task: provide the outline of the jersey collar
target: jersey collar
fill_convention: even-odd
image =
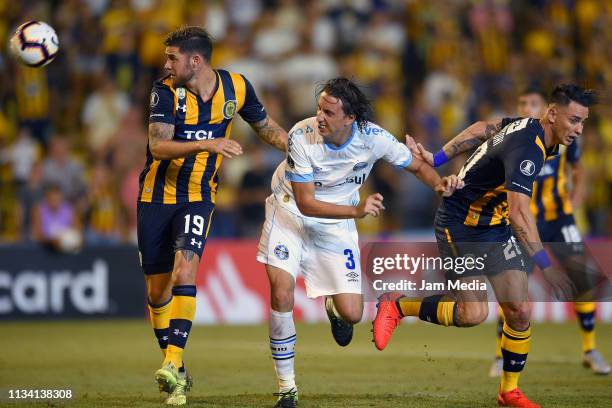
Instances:
[[[340,146],[336,146],[330,143],[326,142],[324,142],[325,144],[329,149],[337,151],[337,150],[341,150],[350,144],[356,133],[357,129],[357,127],[356,122],[353,122],[351,132],[351,136],[341,145]]]

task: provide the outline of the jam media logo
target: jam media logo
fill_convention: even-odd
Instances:
[[[535,170],[535,165],[533,161],[529,160],[523,160],[520,165],[520,172],[527,176],[531,176],[534,174]]]
[[[274,252],[276,257],[281,260],[287,260],[289,256],[289,252],[287,247],[282,244],[280,244],[275,247]]]
[[[358,171],[363,169],[367,167],[368,166],[368,162],[360,162],[356,164],[355,164],[353,168],[353,171]]]

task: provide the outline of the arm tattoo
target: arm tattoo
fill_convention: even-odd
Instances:
[[[518,241],[526,245],[528,244],[527,233],[526,229],[522,227],[515,225],[513,225],[513,227],[514,233]]]
[[[161,123],[153,123],[149,125],[148,138],[149,136],[149,145],[155,145],[158,141],[170,140],[174,137],[174,125],[166,123]]]
[[[195,255],[195,252],[194,252],[190,250],[184,250],[184,249],[180,251],[185,261],[190,262],[192,262],[191,261]]]
[[[485,127],[484,133],[475,133],[470,127],[461,133],[457,139],[464,139],[459,141],[455,141],[451,140],[444,148],[444,151],[449,158],[455,157],[457,155],[475,148],[496,134],[501,130],[501,121],[493,123],[487,123]],[[463,133],[466,133],[467,138],[462,138]]]
[[[259,122],[251,123],[250,125],[262,140],[281,151],[286,152],[287,148],[287,133],[275,122],[271,118],[267,117]]]
[[[487,140],[496,134],[501,130],[501,121],[499,121],[495,123],[488,123],[486,126],[484,134],[484,138],[481,140],[483,141]]]
[[[468,139],[463,141],[457,142],[453,142],[445,149],[445,153],[446,153],[448,157],[454,157],[458,154],[469,150],[477,147],[483,142],[477,138]]]
[[[537,243],[529,242],[527,229],[513,224],[513,230],[516,237],[520,244],[522,244],[524,248],[528,251],[528,256],[535,253],[542,249],[542,244],[538,245]]]

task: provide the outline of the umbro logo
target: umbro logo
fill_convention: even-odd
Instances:
[[[350,272],[344,275],[348,278],[348,282],[359,282],[358,277],[359,279],[359,274],[353,271]]]

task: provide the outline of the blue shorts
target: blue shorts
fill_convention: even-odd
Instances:
[[[448,279],[459,278],[465,276],[494,275],[507,270],[514,270],[527,271],[526,255],[516,240],[510,226],[470,227],[461,223],[443,222],[436,216],[435,227],[436,240],[441,257],[461,258],[480,258],[485,267],[481,269],[474,268],[460,271],[461,273],[451,270],[446,271]]]
[[[561,260],[563,260],[569,257],[584,254],[584,244],[578,229],[576,228],[574,216],[570,214],[562,216],[555,220],[551,221],[539,221],[537,225],[540,238],[544,245],[550,249],[553,254]]]
[[[171,272],[173,269],[175,252],[181,250],[191,250],[201,258],[206,241],[215,204],[208,202],[195,202],[180,204],[163,204],[138,202],[137,211],[137,234],[141,263],[144,273],[148,275]]]

